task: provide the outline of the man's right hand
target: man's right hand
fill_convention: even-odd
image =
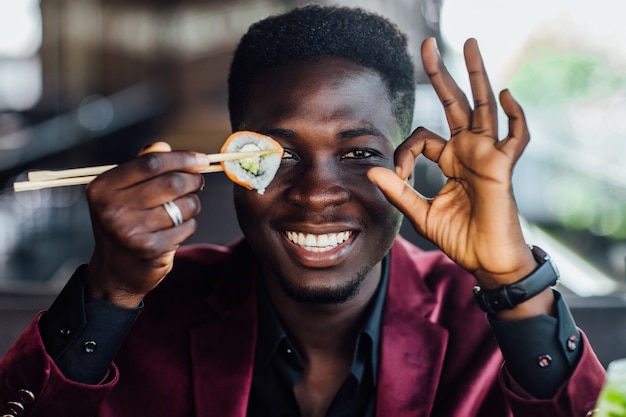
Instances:
[[[170,152],[170,145],[160,142],[144,150],[141,156],[100,175],[86,187],[95,241],[95,248],[87,269],[85,284],[87,301],[104,299],[122,307],[133,308],[139,305],[144,296],[158,285],[173,266],[174,254],[180,244],[196,231],[197,223],[194,217],[199,214],[201,207],[200,199],[196,193],[203,188],[204,180],[199,173],[209,164],[208,160],[204,154],[180,151]],[[184,222],[176,227],[163,205],[173,200],[182,213]]]

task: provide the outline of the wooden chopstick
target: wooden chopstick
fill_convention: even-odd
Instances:
[[[15,193],[16,192],[38,190],[47,188],[77,185],[86,184],[95,179],[98,175],[91,175],[87,176],[79,176],[73,177],[57,178],[46,180],[24,181],[13,183]],[[223,171],[223,166],[216,164],[209,166],[200,173],[210,173]]]
[[[105,165],[99,166],[59,170],[44,170],[32,171],[28,173],[28,177],[29,181],[47,181],[65,178],[69,178],[99,175],[107,171],[116,167],[118,165]],[[243,152],[208,154],[206,155],[210,163],[214,163],[231,160],[235,160],[281,152],[283,151],[271,149],[266,150]],[[218,172],[212,170],[208,172]]]
[[[96,174],[91,176],[87,176],[63,178],[49,180],[35,181],[30,181],[14,182],[13,186],[15,192],[38,190],[46,188],[58,187],[65,186],[75,185],[86,184],[90,182],[96,178]]]
[[[62,170],[46,170],[32,171],[28,173],[28,181],[46,181],[64,178],[68,178],[90,176],[95,176],[114,168],[118,165],[110,165],[94,167],[79,168]]]
[[[99,166],[60,170],[47,170],[33,171],[28,173],[28,181],[15,182],[13,185],[16,192],[36,190],[55,187],[86,184],[92,181],[96,176],[116,167],[118,165],[105,165]],[[209,154],[206,155],[210,164],[202,173],[222,172],[223,168],[221,164],[217,164],[217,162],[242,159],[282,152],[282,148],[256,151]]]

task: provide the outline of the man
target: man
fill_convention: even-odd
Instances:
[[[0,411],[23,407],[23,415],[71,416],[284,416],[582,416],[593,407],[605,374],[583,336],[575,327],[562,298],[550,288],[558,274],[539,248],[529,249],[522,235],[511,187],[511,173],[529,138],[523,112],[507,90],[500,94],[501,105],[509,120],[509,136],[498,140],[496,105],[475,40],[467,41],[465,54],[474,100],[473,109],[444,67],[432,38],[422,44],[422,62],[445,109],[452,137],[446,141],[422,127],[410,134],[415,79],[404,36],[385,19],[356,9],[308,6],[254,24],[235,51],[229,79],[232,130],[251,130],[274,137],[285,149],[279,172],[263,195],[235,186],[234,199],[244,239],[229,247],[201,246],[178,248],[195,230],[203,179],[198,174],[207,164],[206,157],[190,152],[170,152],[166,144],[158,144],[145,155],[100,176],[87,187],[96,245],[90,262],[78,270],[48,312],[33,322],[0,364]],[[424,199],[410,187],[412,166],[419,153],[438,163],[448,180],[435,199]],[[403,213],[422,235],[444,251],[422,252],[397,236]],[[471,292],[478,281],[476,301]]]

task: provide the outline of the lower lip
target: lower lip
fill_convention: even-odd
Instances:
[[[298,262],[308,267],[321,268],[331,267],[341,262],[346,255],[354,240],[355,235],[353,232],[349,239],[343,242],[330,250],[319,252],[315,252],[309,251],[294,243],[285,236],[285,239],[288,244],[288,248],[294,255],[294,256]]]

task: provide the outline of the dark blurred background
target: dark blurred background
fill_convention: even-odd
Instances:
[[[25,179],[28,170],[69,168],[122,162],[133,157],[144,145],[163,139],[176,148],[216,153],[230,132],[226,104],[226,76],[233,48],[250,23],[303,2],[299,1],[203,0],[19,0],[0,0],[0,357],[38,311],[47,307],[76,267],[89,259],[93,241],[83,185],[17,193],[12,190],[13,181]],[[578,322],[591,339],[603,363],[626,355],[626,305],[623,288],[626,265],[626,174],[619,158],[625,140],[626,70],[621,58],[626,44],[606,19],[614,14],[608,0],[591,5],[574,1],[548,5],[535,1],[513,1],[504,9],[497,0],[466,2],[459,0],[347,0],[339,3],[364,7],[388,16],[408,34],[418,73],[416,123],[446,135],[446,124],[440,105],[420,68],[419,45],[425,37],[436,36],[450,69],[466,87],[461,50],[465,37],[478,37],[495,89],[509,87],[527,111],[533,139],[513,178],[528,241],[540,245],[555,256],[563,273],[562,288]],[[221,174],[207,174],[199,232],[188,242],[228,243],[240,235],[231,201],[231,183]],[[420,159],[415,167],[419,191],[433,195],[444,180],[435,166]],[[401,233],[427,250],[433,247],[405,225]]]

